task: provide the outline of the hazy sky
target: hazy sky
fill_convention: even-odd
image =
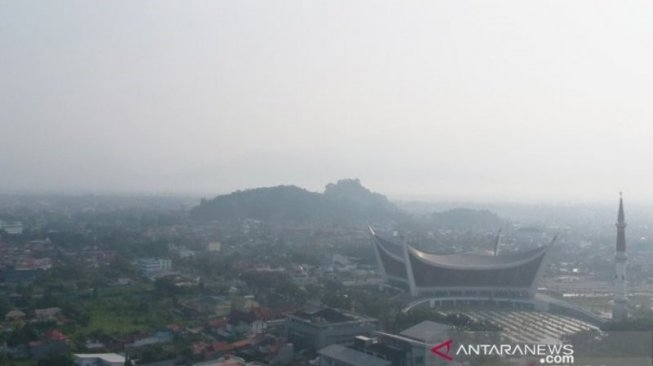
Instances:
[[[653,2],[563,0],[559,1],[302,1],[49,1],[1,0],[0,11],[0,191],[200,193],[210,195],[247,187],[293,183],[316,191],[338,178],[359,177],[368,188],[397,197],[429,197],[449,199],[572,200],[616,200],[618,190],[624,190],[631,201],[653,199]]]

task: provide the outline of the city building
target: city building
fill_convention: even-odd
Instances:
[[[319,356],[319,366],[392,366],[391,362],[383,359],[352,348],[337,344],[332,344],[322,349],[318,352]]]
[[[311,348],[309,349],[318,350],[332,344],[342,344],[352,342],[356,336],[363,335],[370,335],[377,329],[378,319],[371,318],[330,308],[326,308],[316,311],[299,311],[289,315],[286,320],[286,337],[289,342],[293,343],[296,349]]]
[[[401,246],[380,237],[370,228],[379,270],[387,284],[405,289],[414,297],[430,297],[437,305],[480,302],[485,303],[489,302],[498,303],[505,302],[515,306],[531,304],[537,289],[536,285],[540,276],[550,245],[520,252],[499,255],[470,253],[443,255],[430,254],[417,249],[404,242]]]
[[[7,234],[12,235],[21,235],[23,232],[23,224],[20,222],[6,222],[0,221],[0,230],[4,230]]]
[[[151,279],[155,278],[160,277],[170,272],[172,268],[172,263],[170,259],[152,258],[143,258],[139,259],[137,263],[139,271],[145,276]]]
[[[394,365],[413,366],[424,366],[427,362],[426,354],[436,337],[443,338],[451,328],[450,326],[430,321],[424,321],[397,334],[388,333],[377,331],[373,337],[363,336],[357,336],[353,343],[345,345],[329,345],[318,352],[320,366],[365,366],[369,365],[386,366]]]
[[[627,280],[626,271],[627,263],[625,229],[627,225],[625,221],[625,217],[623,205],[623,199],[620,194],[617,224],[616,222],[617,232],[615,263],[614,290],[613,321],[622,321],[627,319],[628,315]]]

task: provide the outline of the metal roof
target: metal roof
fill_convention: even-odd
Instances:
[[[390,366],[391,362],[365,353],[336,344],[333,344],[321,349],[318,353],[322,356],[339,361],[346,364],[351,365],[380,366]]]
[[[533,260],[545,253],[548,247],[539,247],[531,250],[515,253],[506,254],[497,256],[472,253],[468,253],[444,255],[439,255],[429,254],[416,249],[409,246],[409,253],[420,260],[428,264],[444,268],[455,269],[482,270],[480,269],[498,269],[515,267]]]
[[[539,247],[534,249],[513,253],[497,255],[493,255],[474,253],[465,253],[441,255],[431,254],[424,252],[406,244],[410,255],[426,264],[442,268],[452,269],[475,270],[480,270],[510,268],[518,266],[536,259],[545,253],[551,245]],[[404,258],[397,253],[399,245],[393,243],[376,235],[372,230],[371,233],[376,240],[378,246],[385,254],[394,259],[404,262]],[[395,249],[391,249],[394,244]]]
[[[453,328],[448,325],[426,320],[428,321],[423,321],[415,325],[400,332],[400,335],[424,342],[430,340],[434,336],[443,334]]]

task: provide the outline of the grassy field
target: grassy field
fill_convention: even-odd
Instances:
[[[86,300],[80,305],[89,316],[88,324],[76,327],[73,334],[89,334],[97,331],[114,335],[119,335],[140,332],[150,331],[156,328],[160,328],[176,320],[172,299],[153,299],[152,288],[147,286],[137,285],[139,286],[118,287],[103,289],[95,298]]]
[[[110,334],[127,334],[135,332],[141,332],[149,330],[149,326],[141,321],[140,317],[130,315],[120,314],[107,309],[97,308],[90,311],[90,321],[86,326],[77,328],[79,333],[91,333],[95,331],[99,331]]]

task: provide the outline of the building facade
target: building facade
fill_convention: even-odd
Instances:
[[[139,271],[145,276],[151,279],[157,278],[170,272],[172,268],[172,262],[170,259],[156,258],[143,258],[139,259],[137,263]]]
[[[125,356],[113,353],[104,353],[100,354],[74,354],[74,366],[123,366],[126,360]]]
[[[311,312],[307,311],[300,311],[288,316],[286,320],[286,337],[289,342],[293,343],[296,349],[309,349],[318,350],[333,344],[342,344],[353,342],[354,338],[359,335],[371,335],[377,328],[378,320],[373,318],[366,317],[330,308],[326,308],[320,310]]]
[[[388,284],[407,289],[411,296],[416,297],[428,296],[437,299],[457,299],[468,301],[482,301],[490,299],[530,299],[535,295],[537,282],[540,276],[550,245],[521,252],[501,255],[493,255],[469,253],[445,255],[434,255],[416,249],[404,242],[400,245],[387,241],[379,236],[370,228],[379,271]]]
[[[395,365],[408,366],[424,366],[428,364],[433,366],[444,365],[445,363],[437,359],[426,357],[432,346],[431,342],[434,337],[446,335],[452,327],[430,321],[424,321],[397,334],[377,331],[372,337],[364,336],[357,336],[353,343],[345,345],[331,345],[322,349],[318,352],[320,366],[366,366],[370,365],[385,366]]]

